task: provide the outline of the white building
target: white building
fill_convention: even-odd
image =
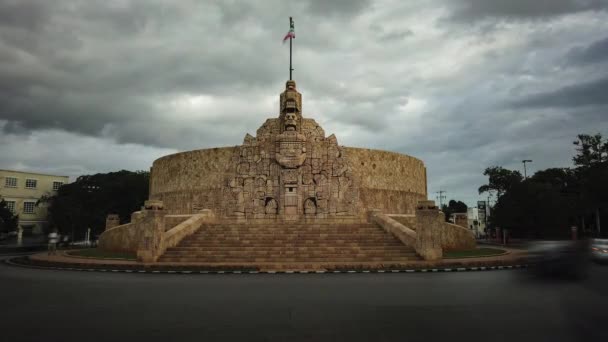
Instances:
[[[478,238],[482,237],[485,233],[486,226],[484,221],[480,219],[479,211],[477,207],[469,207],[467,211],[468,221],[468,228],[471,229],[475,236]]]

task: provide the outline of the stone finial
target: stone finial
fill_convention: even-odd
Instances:
[[[107,230],[109,229],[120,225],[120,219],[118,214],[108,214],[106,218],[106,221],[105,230]]]
[[[163,210],[164,206],[162,201],[158,200],[146,200],[144,204],[144,209],[147,210]]]
[[[421,201],[418,201],[417,208],[417,210],[435,210],[439,208],[435,205],[435,201],[431,200],[425,200]]]

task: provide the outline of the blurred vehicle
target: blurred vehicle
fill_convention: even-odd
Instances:
[[[16,231],[10,231],[9,233],[8,231],[8,236],[11,237],[17,236],[18,234],[18,232]]]
[[[539,275],[544,276],[563,276],[571,278],[584,278],[587,274],[587,269],[589,257],[589,245],[588,241],[582,240],[572,241],[574,240],[556,240],[552,241],[540,241],[530,242],[528,246],[529,262],[533,265],[532,269]]]
[[[592,239],[590,243],[591,255],[591,259],[599,263],[608,263],[608,239],[599,239],[595,238],[597,239]]]

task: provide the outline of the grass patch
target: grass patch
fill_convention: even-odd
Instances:
[[[68,252],[69,255],[75,256],[95,258],[104,259],[117,259],[132,260],[136,260],[136,254],[131,252],[120,252],[106,251],[95,248],[88,249],[84,249],[75,251]]]
[[[504,254],[506,251],[502,249],[494,248],[479,248],[475,249],[458,251],[450,251],[444,252],[444,258],[450,259],[451,258],[456,258],[479,257],[483,257]]]

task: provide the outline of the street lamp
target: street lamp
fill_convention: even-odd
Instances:
[[[534,161],[530,160],[522,160],[522,161],[524,168],[524,179],[527,179],[527,176],[526,163],[530,163]]]

